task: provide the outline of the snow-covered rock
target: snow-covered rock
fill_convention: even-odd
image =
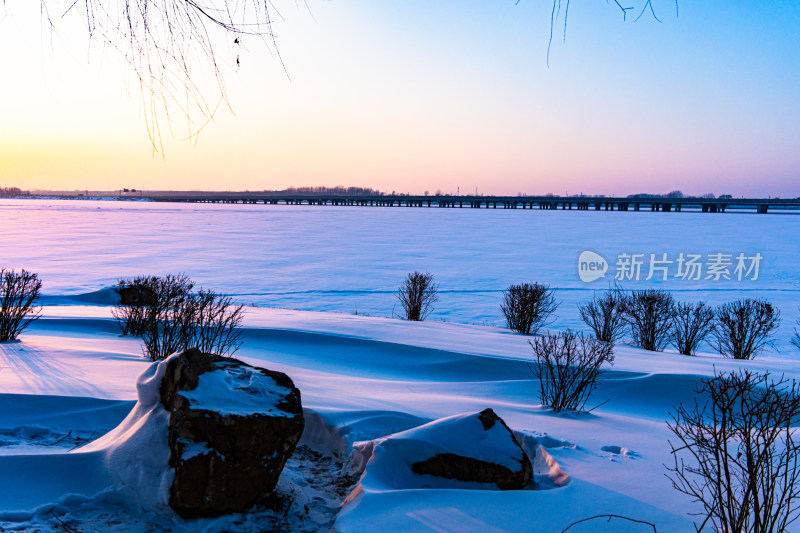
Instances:
[[[367,476],[377,477],[386,485],[393,488],[498,488],[502,490],[514,490],[523,489],[531,483],[533,476],[531,462],[504,421],[490,408],[480,412],[458,415],[445,418],[371,442],[362,446],[371,456],[366,468]]]
[[[168,440],[170,453],[169,464],[175,472],[170,491],[169,505],[183,517],[211,516],[244,511],[256,503],[268,504],[286,461],[292,454],[303,432],[304,422],[299,391],[285,374],[251,366],[238,360],[205,354],[193,348],[171,359],[167,367],[160,388],[161,401],[169,414]]]
[[[114,302],[129,306],[152,306],[157,302],[158,296],[153,289],[143,285],[124,285],[126,286],[115,287],[114,292],[116,298]]]

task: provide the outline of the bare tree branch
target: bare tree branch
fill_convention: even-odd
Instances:
[[[800,444],[796,441],[794,428],[800,408],[800,383],[783,378],[772,379],[769,374],[742,370],[729,374],[716,374],[713,379],[704,380],[692,405],[677,407],[668,426],[677,439],[676,445],[670,442],[673,464],[667,467],[667,476],[676,490],[687,495],[702,506],[704,519],[698,531],[710,522],[715,531],[766,533],[783,531],[798,518],[800,490]]]
[[[565,533],[575,526],[582,523],[597,519],[606,518],[609,523],[612,519],[616,519],[625,520],[634,523],[651,526],[653,531],[657,533],[657,530],[655,524],[645,521],[619,515],[613,514],[606,514],[602,515],[598,515],[586,518],[576,521],[571,524],[566,528],[561,531],[561,533]]]
[[[286,71],[272,30],[274,5],[267,0],[73,0],[60,17],[78,10],[85,21],[90,39],[98,39],[117,53],[133,72],[142,97],[142,111],[154,151],[163,151],[162,123],[174,134],[172,116],[185,116],[188,140],[193,139],[212,119],[221,106],[229,106],[223,75],[224,62],[219,61],[218,48],[229,38],[237,45],[246,37],[264,40],[271,45],[285,73]],[[52,27],[53,22],[48,9],[53,0],[40,0],[42,16]],[[210,73],[213,88],[205,87],[203,72]],[[241,60],[237,54],[226,62],[238,66]]]
[[[549,62],[552,45],[555,26],[560,17],[562,6],[562,0],[553,0],[550,19],[550,29],[547,50],[547,65],[549,69]],[[638,15],[633,21],[637,23],[648,10],[654,19],[661,24],[662,20],[658,17],[651,0],[644,0]],[[620,0],[614,0],[614,4],[618,7],[623,16],[623,22],[627,22],[627,17],[628,11],[636,10],[636,6],[627,6],[620,3]],[[570,0],[564,0],[563,40],[566,41],[566,35],[570,3]],[[678,0],[675,0],[676,18],[678,15]],[[522,0],[517,0],[517,5]],[[609,5],[609,0],[605,1]]]

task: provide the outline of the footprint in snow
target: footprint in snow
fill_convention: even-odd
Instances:
[[[607,445],[601,447],[601,451],[611,454],[611,459],[613,460],[617,457],[637,458],[640,455],[634,451],[620,446],[614,445]]]

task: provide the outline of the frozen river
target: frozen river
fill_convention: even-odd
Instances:
[[[554,328],[578,327],[576,303],[607,287],[616,275],[627,290],[659,286],[675,292],[676,299],[705,300],[713,304],[744,297],[764,297],[780,307],[784,320],[777,345],[785,355],[793,352],[788,342],[800,302],[800,216],[783,215],[457,209],[177,204],[105,201],[0,200],[0,267],[29,269],[40,274],[48,303],[66,303],[114,284],[118,278],[144,274],[187,273],[201,286],[234,295],[243,303],[296,309],[391,316],[396,310],[395,288],[409,270],[425,270],[434,273],[441,295],[431,319],[502,326],[499,305],[503,290],[511,283],[539,281],[555,287],[561,304]],[[595,253],[582,256],[609,265],[604,277],[588,283],[579,276],[579,259],[585,250]]]

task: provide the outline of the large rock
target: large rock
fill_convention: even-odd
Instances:
[[[170,360],[161,384],[160,393],[162,403],[169,414],[168,439],[170,452],[169,463],[176,473],[170,490],[169,505],[182,517],[212,516],[243,511],[255,504],[268,504],[286,461],[292,454],[301,436],[304,424],[299,391],[285,374],[254,367],[234,359],[204,354],[194,348]]]

